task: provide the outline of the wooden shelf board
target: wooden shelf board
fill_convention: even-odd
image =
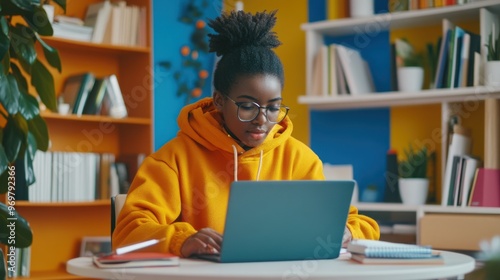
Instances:
[[[88,53],[89,52],[96,52],[109,53],[115,55],[124,55],[132,53],[142,53],[147,54],[151,52],[151,49],[148,47],[142,47],[128,46],[105,44],[98,44],[89,42],[73,40],[55,37],[42,37],[42,40],[52,47],[57,49],[70,48],[72,51],[77,50],[83,50]]]
[[[64,202],[40,202],[20,201],[16,201],[16,207],[21,207],[25,208],[30,207],[52,207],[50,208],[59,207],[89,207],[102,206],[106,206],[110,205],[110,200],[108,199],[102,199],[100,200],[90,201],[86,201]]]
[[[93,115],[84,115],[78,116],[73,114],[63,115],[55,113],[48,111],[44,111],[40,113],[44,119],[63,120],[71,121],[94,122],[105,122],[121,124],[128,124],[147,125],[151,125],[151,120],[147,118],[143,118],[131,117],[123,118],[121,119],[103,116]]]
[[[416,212],[421,211],[426,213],[430,213],[469,214],[500,214],[500,207],[458,207],[450,206],[432,205],[428,204],[424,205],[407,205],[400,203],[366,203],[360,202],[353,204],[361,211],[370,211],[393,212]]]
[[[430,25],[440,25],[443,18],[447,18],[453,21],[478,20],[479,16],[478,8],[488,8],[496,11],[500,11],[500,3],[496,0],[483,0],[467,4],[417,10],[413,11],[405,11],[390,13],[378,14],[361,18],[346,18],[333,21],[329,20],[302,24],[301,27],[304,31],[310,31],[331,36],[338,36],[352,34],[358,29],[360,33],[375,30],[393,30]]]
[[[339,109],[371,108],[397,106],[405,106],[429,104],[434,104],[450,102],[472,102],[479,101],[490,98],[500,98],[500,87],[489,87],[481,86],[479,87],[471,87],[451,89],[434,89],[411,93],[399,92],[380,92],[372,94],[368,94],[353,96],[348,95],[342,96],[330,96],[326,97],[320,96],[299,96],[298,103],[307,105],[312,109],[324,110]]]

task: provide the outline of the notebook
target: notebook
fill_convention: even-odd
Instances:
[[[334,180],[318,181],[299,180],[297,181],[236,181],[231,184],[223,241],[220,254],[216,255],[200,255],[196,257],[224,263],[237,262],[277,261],[298,260],[331,259],[339,257],[343,235],[355,182],[351,180]]]

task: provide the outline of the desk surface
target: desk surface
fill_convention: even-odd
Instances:
[[[315,260],[272,262],[264,262],[221,264],[202,260],[181,259],[180,267],[133,268],[115,269],[99,269],[92,264],[91,258],[83,257],[72,259],[67,262],[67,271],[72,274],[81,276],[97,278],[120,279],[162,280],[167,278],[171,280],[206,279],[236,279],[240,280],[261,279],[279,279],[283,280],[300,279],[316,280],[323,279],[378,279],[382,280],[399,279],[432,279],[459,276],[467,273],[473,270],[475,266],[475,260],[471,257],[458,253],[442,251],[445,261],[445,265],[362,265],[349,260],[349,255],[342,254],[340,258],[333,260]]]

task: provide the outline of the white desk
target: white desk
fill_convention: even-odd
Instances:
[[[247,263],[220,264],[201,260],[182,259],[179,267],[107,269],[99,269],[93,265],[90,258],[86,257],[75,258],[67,262],[67,271],[72,274],[86,277],[107,279],[176,280],[213,279],[227,279],[248,280],[255,279],[264,280],[269,279],[294,280],[305,279],[309,280],[330,279],[371,279],[390,280],[431,279],[461,276],[473,270],[475,266],[475,260],[469,256],[452,252],[442,252],[445,259],[445,265],[361,265],[346,259],[349,255],[344,255],[335,260],[321,260]]]

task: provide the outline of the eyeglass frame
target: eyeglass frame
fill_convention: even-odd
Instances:
[[[288,106],[282,104],[278,106],[262,106],[257,103],[252,101],[238,102],[232,99],[228,96],[223,96],[225,97],[233,102],[237,107],[237,113],[238,119],[242,122],[251,122],[255,120],[259,115],[261,113],[261,109],[265,109],[264,114],[266,118],[266,120],[270,123],[275,124],[279,123],[285,119],[290,109]],[[242,120],[239,114],[240,106],[245,103],[250,103],[256,105],[259,111],[253,118],[249,120]],[[271,107],[279,107],[281,112],[281,108],[285,108],[285,113],[282,119],[278,122],[270,121],[268,117],[268,109]]]

